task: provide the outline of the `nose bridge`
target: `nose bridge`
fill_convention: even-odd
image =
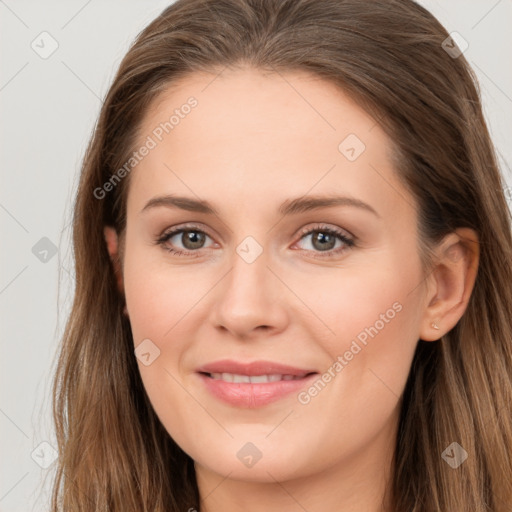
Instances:
[[[269,282],[269,271],[267,267],[269,262],[268,253],[259,242],[252,237],[247,237],[236,247],[231,259],[231,267],[224,293],[227,299],[232,301],[236,300],[239,305],[260,302],[261,298],[271,299],[273,295],[268,287],[273,285]]]
[[[219,287],[214,302],[214,317],[215,323],[240,336],[245,335],[254,329],[261,326],[272,327],[280,327],[284,319],[284,313],[277,301],[279,283],[267,267],[269,263],[269,254],[254,237],[246,237],[235,249],[231,257],[230,264],[231,269]]]

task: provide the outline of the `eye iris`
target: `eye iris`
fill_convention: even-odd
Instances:
[[[186,249],[196,249],[201,247],[204,242],[205,234],[195,231],[184,231],[182,235],[182,243]]]
[[[320,231],[313,231],[313,246],[318,249],[323,250],[328,250],[333,248],[335,244],[336,240],[335,236],[331,234]],[[321,243],[317,246],[317,242]]]

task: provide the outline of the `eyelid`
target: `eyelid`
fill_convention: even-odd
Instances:
[[[327,225],[324,223],[314,223],[314,226],[309,225],[300,229],[294,236],[300,238],[305,235],[310,233],[315,230],[324,230],[339,231],[346,235],[349,238],[356,240],[356,237],[352,233],[345,229]],[[195,230],[203,232],[213,239],[214,238],[203,224],[190,222],[189,223],[179,224],[171,228],[166,228],[158,237],[158,239],[163,238],[172,233],[178,232],[182,230]]]
[[[170,228],[166,228],[166,229],[162,231],[160,235],[158,235],[158,239],[162,239],[167,237],[169,235],[173,234],[177,234],[178,232],[190,230],[191,231],[199,231],[204,233],[213,239],[214,237],[210,234],[208,229],[200,223],[196,223],[188,222],[190,223],[179,224]]]
[[[313,231],[321,231],[323,230],[336,232],[345,236],[345,237],[355,241],[356,237],[350,232],[345,229],[323,223],[313,223],[313,226],[309,225],[303,228],[298,232],[297,236],[301,237],[307,234],[309,234]]]
[[[295,245],[302,240],[305,236],[309,236],[316,232],[327,232],[332,234],[342,242],[342,247],[335,248],[325,251],[316,251],[298,248],[292,250],[298,250],[305,253],[318,260],[328,260],[332,258],[338,258],[357,246],[356,244],[357,238],[346,230],[337,226],[330,226],[324,223],[316,223],[315,225],[306,227],[301,229],[298,236],[299,240],[293,244]]]
[[[308,253],[312,253],[316,254],[314,258],[322,259],[339,256],[356,245],[357,238],[348,231],[342,228],[335,226],[330,226],[324,223],[315,223],[301,228],[294,238],[298,238],[294,245],[307,235],[311,235],[316,231],[323,231],[331,233],[339,238],[344,245],[343,247],[326,251],[313,251],[305,249],[297,249]],[[165,248],[165,243],[174,236],[185,231],[195,231],[203,233],[211,239],[216,246],[215,238],[209,234],[208,229],[201,223],[191,222],[174,226],[163,231],[155,240],[155,244],[160,245],[168,251],[172,253],[185,254],[185,256],[200,255],[201,250],[211,250],[213,247],[205,247],[195,250]]]

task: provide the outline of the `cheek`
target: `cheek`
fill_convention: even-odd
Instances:
[[[397,410],[399,400],[406,383],[417,342],[418,308],[410,284],[416,277],[416,269],[412,268],[407,273],[384,265],[364,272],[353,272],[341,273],[338,281],[327,278],[315,280],[315,290],[322,290],[313,294],[305,285],[299,293],[308,298],[307,303],[322,321],[312,317],[304,326],[309,331],[311,339],[325,355],[326,363],[319,378],[299,395],[297,429],[301,425],[320,430],[323,441],[327,446],[350,450],[359,449],[375,437]],[[339,439],[339,431],[353,442],[350,447]],[[324,418],[322,428],[317,421],[319,417]],[[286,441],[284,434],[281,442]]]
[[[135,345],[145,338],[151,338],[158,342],[171,335],[171,331],[184,319],[191,308],[200,298],[200,287],[192,274],[188,271],[162,264],[162,258],[158,261],[151,255],[133,251],[131,255],[127,254],[124,271],[125,293]]]
[[[138,358],[138,366],[144,387],[155,412],[167,429],[180,440],[184,425],[189,425],[192,432],[191,418],[198,413],[183,386],[180,371],[180,363],[190,341],[190,319],[193,315],[192,306],[198,302],[201,296],[201,289],[184,272],[153,261],[151,257],[135,250],[125,258],[124,272],[126,301],[128,308],[135,352]],[[149,354],[145,359],[144,354]]]
[[[419,282],[419,273],[417,268],[404,269],[401,265],[390,258],[388,262],[344,269],[330,269],[323,273],[316,273],[313,278],[303,274],[299,276],[288,275],[287,280],[294,292],[308,307],[312,314],[310,322],[313,323],[314,316],[316,332],[324,332],[327,341],[334,346],[341,340],[350,340],[360,335],[359,338],[364,344],[365,334],[373,326],[380,332],[394,330],[407,324],[406,318],[411,312],[411,302],[414,298],[412,283]]]
[[[341,386],[350,380],[350,389],[354,390],[354,396],[365,399],[380,387],[389,387],[396,395],[400,395],[408,375],[413,355],[418,341],[420,304],[417,293],[411,293],[420,281],[420,263],[404,266],[397,255],[391,254],[386,258],[373,258],[374,265],[336,271],[338,278],[332,276],[332,272],[316,276],[314,282],[287,276],[298,296],[303,297],[313,315],[307,315],[307,320],[299,320],[315,342],[327,356],[328,365],[325,369],[344,377],[331,380],[338,382],[333,387]]]

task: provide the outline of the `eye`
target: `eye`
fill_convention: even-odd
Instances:
[[[349,237],[347,233],[337,228],[334,228],[323,225],[318,225],[311,228],[307,228],[301,232],[301,240],[310,237],[310,246],[312,249],[307,248],[302,250],[312,251],[318,253],[326,253],[324,254],[314,255],[314,257],[320,257],[320,258],[336,256],[349,249],[355,245],[355,241],[353,238]],[[336,246],[336,242],[340,242],[337,248]]]
[[[175,228],[162,234],[155,242],[171,253],[180,256],[190,256],[194,257],[199,255],[199,249],[203,249],[206,238],[210,238],[204,231],[195,226],[182,226],[178,228]],[[178,247],[180,243],[184,247]]]
[[[336,256],[349,249],[355,245],[355,240],[342,230],[322,225],[318,225],[311,228],[307,228],[301,231],[301,240],[311,237],[310,248],[301,248],[301,250],[316,253],[325,253],[316,255],[313,257],[326,258]],[[200,249],[209,249],[204,245],[207,238],[211,238],[206,232],[194,225],[186,225],[171,229],[158,237],[155,243],[162,246],[167,251],[177,256],[184,257],[197,257],[200,253]],[[337,242],[341,243],[336,247]],[[178,247],[180,243],[183,247]]]

